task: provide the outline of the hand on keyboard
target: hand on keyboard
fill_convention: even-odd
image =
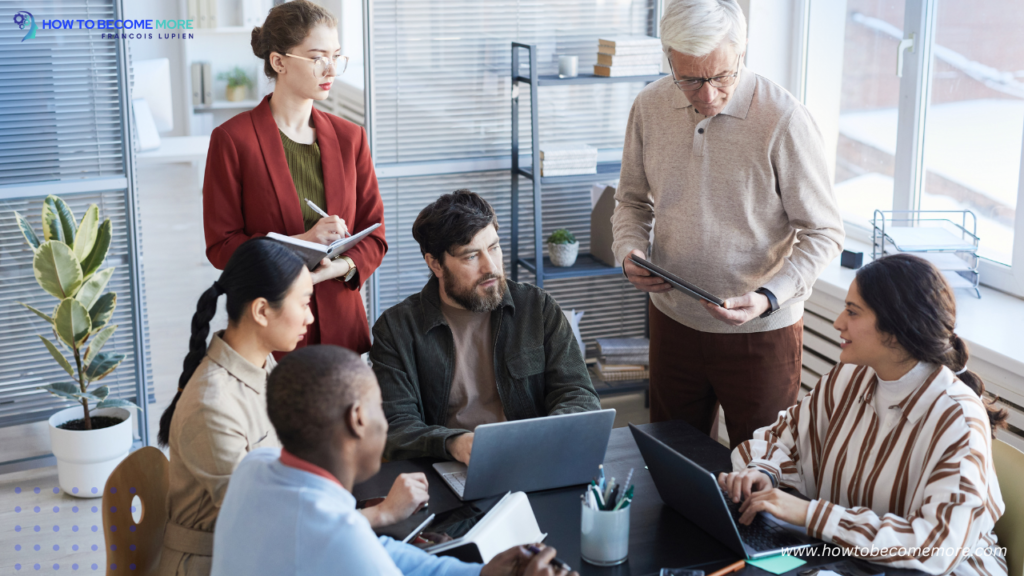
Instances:
[[[757,468],[749,468],[738,472],[726,473],[720,473],[718,479],[720,487],[728,494],[727,498],[730,502],[739,503],[749,498],[752,493],[771,489],[773,485],[769,476]]]
[[[740,503],[733,503],[729,498],[730,507],[738,505],[736,510],[739,514],[738,523],[742,525],[750,525],[757,516],[757,512],[767,512],[784,521],[797,526],[806,526],[807,514],[809,507],[809,502],[787,493],[777,488],[773,488],[754,492]]]

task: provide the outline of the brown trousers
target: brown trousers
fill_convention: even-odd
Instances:
[[[710,436],[720,404],[723,408],[730,442],[732,449],[751,437],[756,429],[776,422],[779,413],[796,403],[800,384],[802,353],[802,320],[787,328],[757,333],[725,334],[701,332],[682,325],[665,315],[651,303],[650,309],[650,417],[652,422],[682,419]]]

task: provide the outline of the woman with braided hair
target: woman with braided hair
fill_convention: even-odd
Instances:
[[[313,319],[309,304],[314,291],[311,275],[299,257],[283,246],[267,239],[253,239],[241,244],[232,255],[219,279],[200,296],[193,320],[189,352],[184,361],[176,395],[161,418],[158,441],[169,449],[168,519],[160,565],[160,575],[207,576],[211,569],[214,526],[232,473],[244,456],[257,447],[281,447],[267,413],[265,394],[267,376],[276,364],[272,353],[293,351],[302,339]],[[427,500],[427,482],[422,474],[400,476],[383,504],[363,511],[373,525],[387,525],[408,517]],[[228,329],[212,334],[208,348],[207,339],[220,295],[226,295]]]

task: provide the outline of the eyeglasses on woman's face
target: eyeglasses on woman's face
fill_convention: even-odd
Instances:
[[[307,61],[314,62],[313,72],[315,79],[322,79],[344,73],[347,68],[349,57],[342,55],[336,55],[331,57],[323,56],[319,56],[315,58],[309,58],[287,53],[283,55],[285,56]]]

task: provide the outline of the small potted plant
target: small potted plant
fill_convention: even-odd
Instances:
[[[559,267],[571,267],[575,262],[577,258],[579,249],[579,243],[573,234],[568,230],[563,228],[554,231],[549,237],[547,243],[549,256],[553,265]]]
[[[247,89],[252,86],[252,81],[242,68],[236,66],[230,71],[218,74],[218,79],[227,81],[226,96],[227,100],[233,102],[244,101],[247,96]]]
[[[39,388],[53,395],[73,401],[76,405],[56,413],[49,420],[52,451],[57,460],[59,483],[66,494],[85,498],[102,496],[102,489],[110,473],[129,453],[133,440],[132,409],[138,406],[126,400],[108,398],[109,390],[107,386],[90,389],[90,385],[103,379],[114,371],[124,359],[125,354],[101,351],[118,327],[109,323],[115,310],[117,297],[115,292],[103,293],[113,273],[113,268],[100,269],[110,246],[112,225],[109,218],[100,223],[97,204],[91,205],[79,223],[64,200],[52,195],[44,198],[42,212],[43,240],[41,241],[27,220],[15,211],[15,216],[20,229],[34,253],[33,264],[34,275],[40,287],[59,301],[50,315],[27,304],[22,305],[51,326],[53,341],[42,335],[38,337],[57,363],[72,380],[48,384]]]

